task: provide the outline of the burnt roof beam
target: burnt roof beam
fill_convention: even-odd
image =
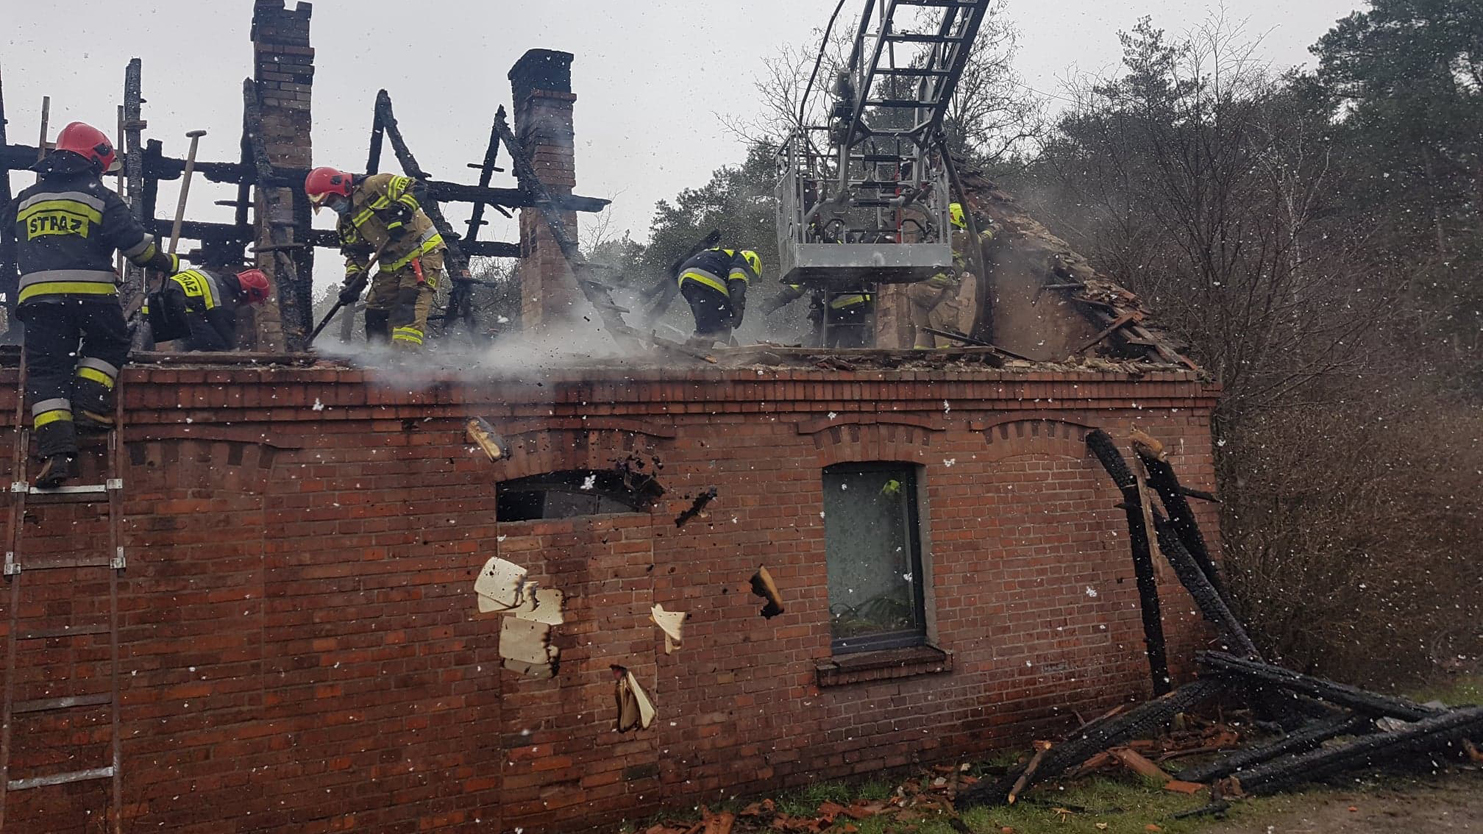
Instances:
[[[535,207],[537,202],[535,197],[523,188],[496,188],[433,180],[425,183],[429,197],[445,202],[481,203],[515,209]],[[195,173],[209,181],[236,185],[257,183],[257,177],[251,166],[235,163],[197,161]],[[37,149],[34,145],[0,145],[0,170],[28,170],[35,164]],[[589,213],[602,211],[612,202],[606,199],[572,195],[556,195],[555,200],[561,209]],[[184,160],[165,156],[149,159],[148,177],[162,180],[178,179],[183,175]],[[273,168],[266,181],[270,187],[291,188],[301,187],[310,169],[288,168]]]

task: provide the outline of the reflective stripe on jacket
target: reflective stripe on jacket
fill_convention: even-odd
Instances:
[[[369,268],[371,255],[380,251],[381,269],[390,273],[406,267],[414,258],[431,256],[447,247],[432,222],[422,210],[413,192],[415,182],[408,177],[384,173],[365,177],[357,183],[351,194],[350,208],[339,220],[337,232],[346,262],[346,277],[355,279]],[[440,253],[435,267],[441,268]]]
[[[689,259],[681,267],[678,282],[682,287],[687,280],[692,280],[716,290],[729,298],[731,293],[727,285],[732,281],[739,281],[744,285],[749,285],[751,279],[758,277],[739,250],[715,248],[702,251]]]
[[[119,251],[134,264],[172,272],[178,269],[178,259],[161,251],[154,236],[148,233],[119,196],[104,186],[83,158],[69,152],[51,155],[38,166],[43,178],[16,196],[0,219],[0,234],[15,241],[17,266],[21,275],[18,303],[58,300],[69,297],[100,297],[117,295],[113,253]]]

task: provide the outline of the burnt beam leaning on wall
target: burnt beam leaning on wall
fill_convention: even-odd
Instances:
[[[1247,657],[1259,657],[1259,653],[1245,629],[1192,556],[1188,553],[1173,526],[1162,514],[1155,511],[1153,520],[1159,548],[1205,618],[1219,629],[1228,647]]]
[[[1089,433],[1084,441],[1106,470],[1122,494],[1122,506],[1125,512],[1140,603],[1145,642],[1154,695],[1161,696],[1171,691],[1172,686],[1167,662],[1166,643],[1162,627],[1161,606],[1152,556],[1150,536],[1138,482],[1110,436],[1099,428]]]
[[[1162,443],[1147,435],[1135,433],[1133,437],[1133,448],[1148,474],[1147,482],[1158,494],[1181,541],[1219,594],[1229,602],[1229,597],[1210,554],[1184,490],[1168,458]]]
[[[312,311],[303,305],[296,260],[290,252],[295,243],[288,231],[296,226],[291,198],[285,200],[284,186],[275,186],[270,183],[273,171],[263,139],[261,108],[256,81],[248,77],[243,84],[244,116],[244,133],[251,151],[259,198],[265,216],[259,218],[259,225],[266,228],[274,262],[274,273],[286,350],[291,353],[303,352],[307,347],[307,334],[312,325],[309,320]]]

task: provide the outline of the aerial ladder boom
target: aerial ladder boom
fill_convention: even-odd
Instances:
[[[952,264],[948,177],[941,153],[942,124],[991,0],[867,0],[848,58],[831,87],[834,103],[825,124],[801,124],[779,152],[779,242],[782,280],[823,290],[858,287],[863,284],[904,283],[928,278]]]

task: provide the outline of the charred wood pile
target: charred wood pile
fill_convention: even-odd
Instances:
[[[1265,661],[1233,611],[1187,499],[1214,500],[1214,496],[1181,486],[1162,446],[1151,437],[1134,431],[1132,444],[1139,464],[1135,473],[1110,436],[1098,429],[1086,436],[1087,445],[1120,490],[1144,617],[1145,635],[1155,698],[1135,706],[1125,705],[1087,723],[1059,743],[1036,742],[1034,755],[996,781],[987,780],[958,793],[956,808],[1014,803],[1036,783],[1122,764],[1145,776],[1159,776],[1170,790],[1209,790],[1211,802],[1192,814],[1224,811],[1231,798],[1280,792],[1347,771],[1412,761],[1424,767],[1440,758],[1463,757],[1483,761],[1474,742],[1483,738],[1483,707],[1423,704],[1290,670]],[[1171,691],[1153,571],[1155,552],[1161,554],[1217,634],[1223,649],[1199,653],[1199,678]],[[1270,722],[1251,722],[1277,731],[1258,743],[1247,743],[1246,735],[1225,728],[1188,748],[1169,752],[1167,743],[1137,740],[1164,736],[1171,722],[1199,706],[1219,703],[1224,708],[1244,708]],[[1218,753],[1216,759],[1171,772],[1142,756],[1141,751],[1165,750],[1160,762],[1191,753]]]

